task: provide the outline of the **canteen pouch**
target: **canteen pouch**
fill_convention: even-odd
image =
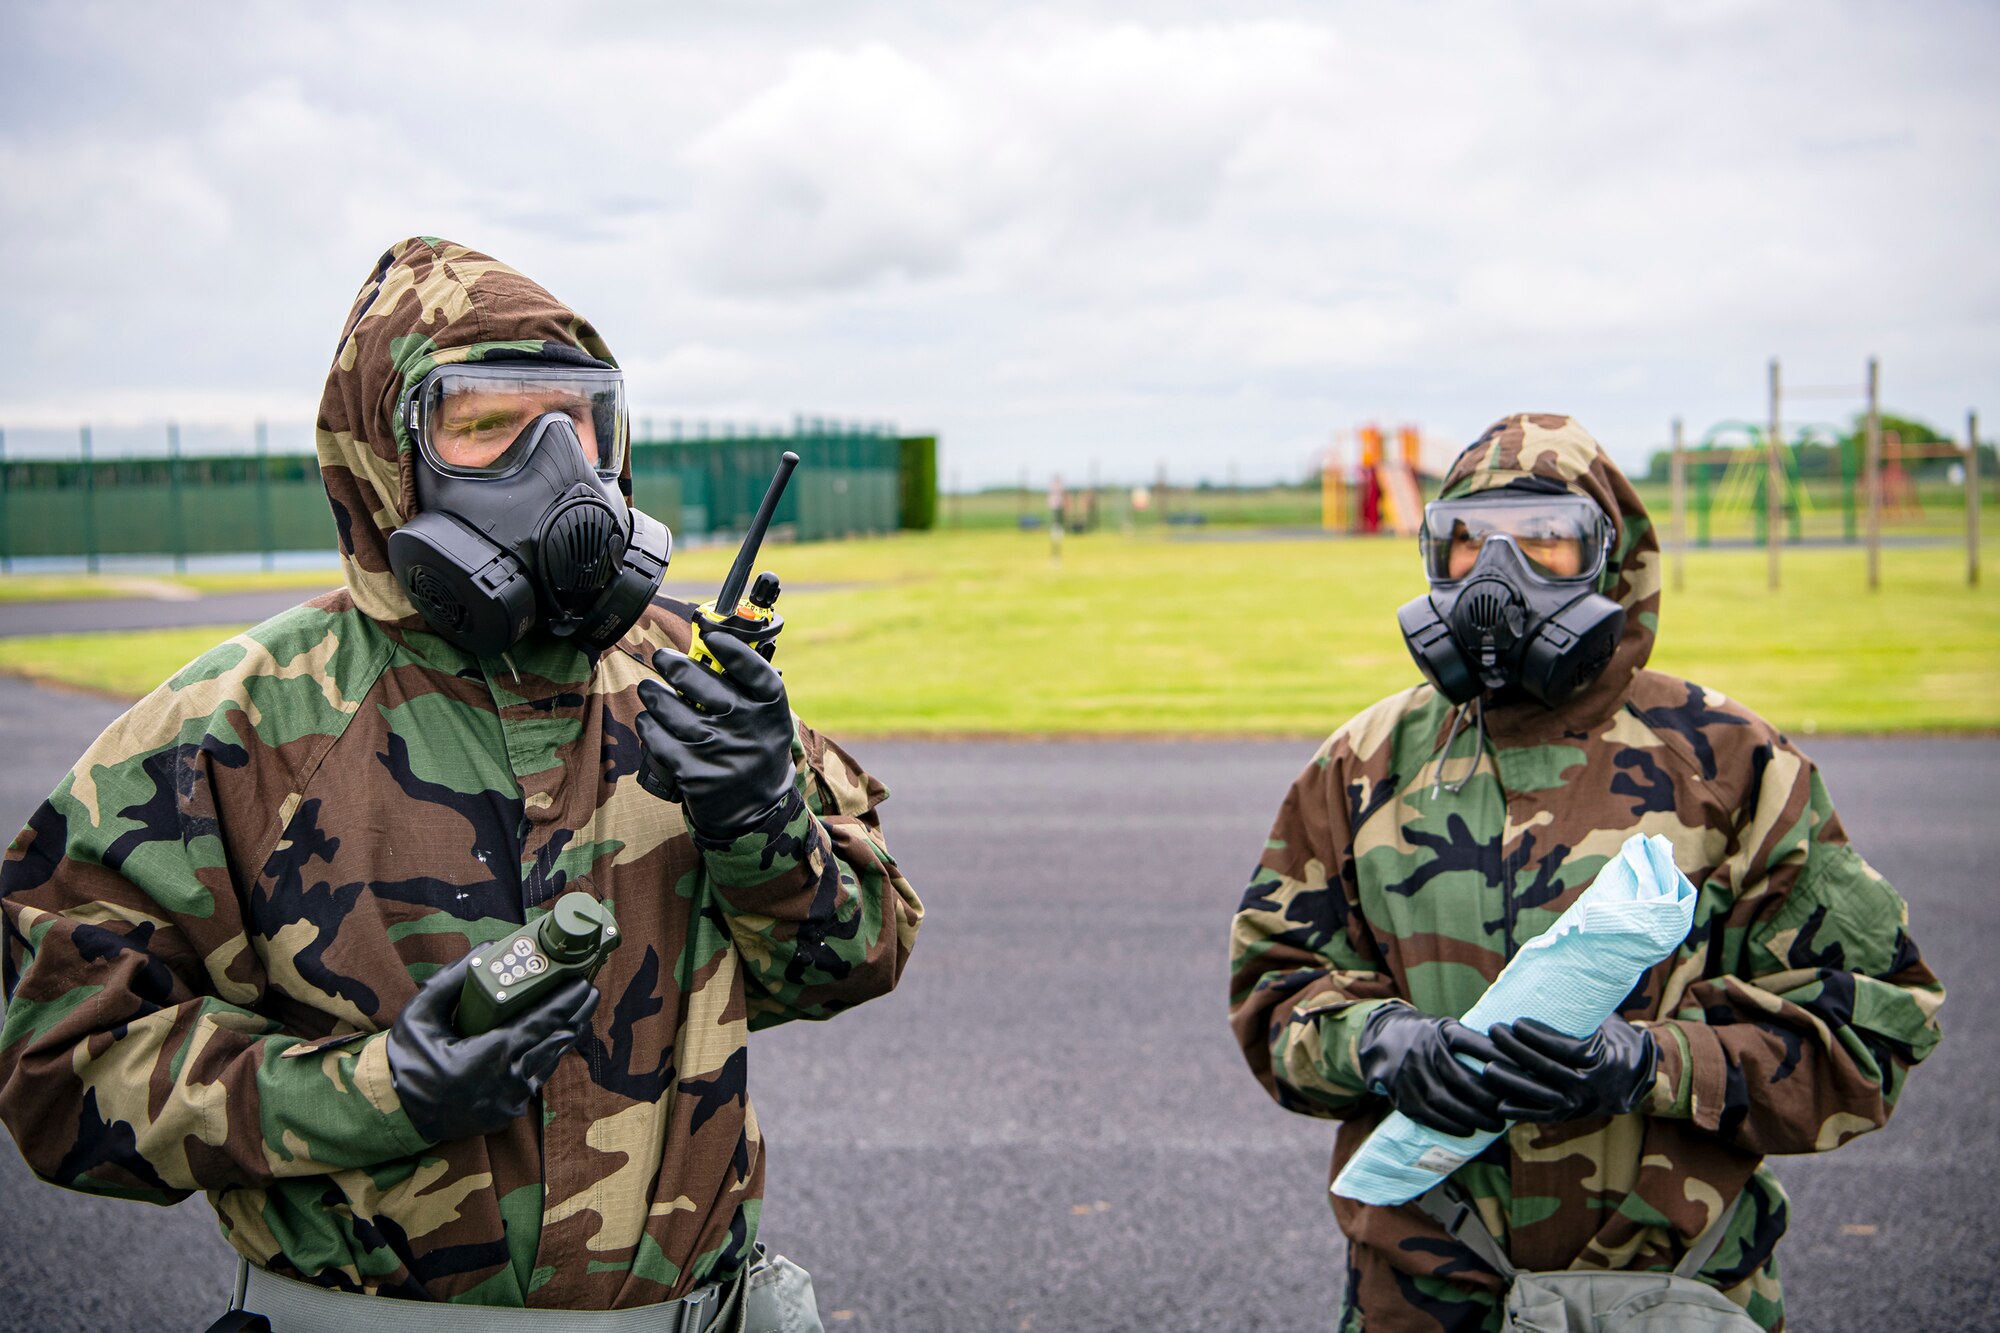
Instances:
[[[765,1255],[763,1246],[758,1244],[758,1257],[747,1275],[743,1290],[744,1309],[741,1327],[744,1333],[824,1333],[810,1273],[780,1254]]]
[[[1758,1333],[1759,1325],[1717,1290],[1697,1280],[1672,1274],[1565,1271],[1517,1274],[1506,1296],[1504,1333]]]
[[[1709,1222],[1672,1273],[1583,1270],[1524,1272],[1515,1268],[1471,1204],[1448,1181],[1435,1186],[1418,1199],[1419,1207],[1509,1283],[1501,1333],[1760,1333],[1760,1327],[1745,1311],[1696,1276],[1719,1247],[1741,1202],[1741,1195]]]

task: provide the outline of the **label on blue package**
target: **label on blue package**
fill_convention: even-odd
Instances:
[[[1692,925],[1697,890],[1674,864],[1671,844],[1664,836],[1634,834],[1549,930],[1524,944],[1461,1022],[1483,1034],[1494,1024],[1531,1016],[1575,1037],[1588,1035],[1610,1017],[1646,971],[1680,947]],[[1393,1111],[1342,1169],[1331,1188],[1335,1194],[1369,1204],[1393,1206],[1415,1198],[1501,1137],[1496,1132],[1457,1137],[1421,1125]],[[1460,1057],[1470,1068],[1479,1068],[1477,1061]]]
[[[1448,1174],[1464,1164],[1467,1159],[1440,1147],[1434,1147],[1425,1151],[1414,1164],[1421,1169],[1441,1175]]]

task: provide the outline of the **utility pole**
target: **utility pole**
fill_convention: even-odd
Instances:
[[[1672,521],[1672,585],[1676,593],[1684,589],[1684,568],[1686,545],[1685,522],[1685,462],[1683,448],[1683,421],[1678,415],[1672,422],[1671,460],[1670,465]]]
[[[1766,532],[1768,557],[1768,587],[1775,592],[1780,586],[1780,532],[1782,524],[1782,492],[1784,479],[1782,457],[1781,412],[1781,381],[1779,360],[1772,357],[1769,367],[1770,414],[1767,441],[1767,460]]]
[[[1879,404],[1879,364],[1877,358],[1870,357],[1867,364],[1867,410],[1864,461],[1866,572],[1868,590],[1878,590],[1880,581],[1881,439]]]

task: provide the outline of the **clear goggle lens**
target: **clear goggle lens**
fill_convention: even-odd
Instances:
[[[569,417],[592,467],[603,476],[617,475],[622,465],[626,434],[626,414],[622,374],[618,370],[477,363],[442,367],[427,376],[408,399],[406,424],[434,467],[457,475],[496,476],[510,472],[525,459],[532,422],[553,411]]]
[[[1503,535],[1511,538],[1537,574],[1553,581],[1595,579],[1603,570],[1612,536],[1611,522],[1593,502],[1580,496],[1493,493],[1427,504],[1420,540],[1427,575],[1434,583],[1455,580],[1469,574],[1488,538]]]

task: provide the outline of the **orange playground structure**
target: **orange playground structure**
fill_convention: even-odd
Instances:
[[[1371,422],[1354,430],[1357,458],[1351,473],[1346,462],[1345,451],[1337,440],[1326,452],[1321,465],[1323,530],[1371,535],[1386,531],[1401,536],[1415,536],[1422,521],[1423,497],[1418,473],[1421,460],[1421,431],[1411,424],[1396,429],[1396,457],[1391,459],[1386,434],[1380,426]]]

